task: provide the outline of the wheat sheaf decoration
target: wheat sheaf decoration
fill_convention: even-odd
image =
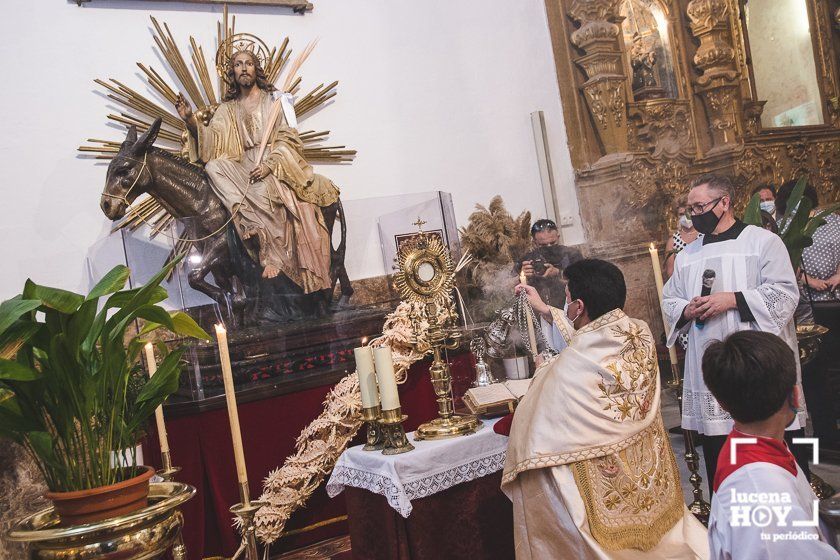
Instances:
[[[268,504],[260,509],[255,517],[257,537],[268,545],[283,536],[285,526],[294,511],[303,506],[332,470],[335,463],[362,425],[361,412],[361,400],[357,373],[353,372],[341,379],[328,394],[322,412],[297,436],[295,453],[286,458],[283,465],[270,473],[264,481],[263,493],[259,500]],[[391,347],[398,384],[405,383],[409,366],[425,357],[413,349],[409,341],[413,338],[412,317],[422,316],[422,302],[409,303],[404,301],[386,318],[381,336],[368,342],[370,346],[386,345]],[[420,332],[424,332],[429,325],[420,323]]]

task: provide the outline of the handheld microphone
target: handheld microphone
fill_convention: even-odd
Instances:
[[[700,296],[703,297],[710,295],[716,276],[715,270],[710,269],[706,269],[703,274],[702,281],[702,286]],[[697,328],[703,330],[705,322],[699,318],[694,321]]]

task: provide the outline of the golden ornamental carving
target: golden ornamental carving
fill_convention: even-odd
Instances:
[[[573,44],[581,48],[586,49],[590,44],[603,41],[610,42],[615,41],[620,32],[619,26],[613,23],[606,21],[590,21],[585,23],[578,29],[571,34],[570,38]]]
[[[761,129],[761,116],[767,101],[763,100],[756,101],[750,100],[745,100],[743,104],[745,120],[746,121],[747,133],[751,135],[757,135]]]
[[[690,160],[682,157],[668,158],[656,158],[647,156],[634,158],[627,179],[629,190],[629,203],[631,207],[644,210],[642,219],[647,229],[656,230],[665,227],[662,217],[668,212],[676,199],[687,191],[689,176],[688,165]]]
[[[658,99],[641,102],[631,103],[628,108],[631,139],[631,148],[636,151],[645,151],[656,157],[665,156],[670,158],[679,155],[690,157],[694,155],[695,150],[692,132],[690,124],[692,117],[690,103],[686,101],[670,99]]]
[[[710,31],[711,29],[720,25],[726,21],[729,13],[729,6],[727,0],[692,0],[688,5],[686,11],[691,21],[692,32],[696,35]]]
[[[815,152],[817,176],[813,181],[814,185],[818,192],[821,203],[835,202],[840,200],[840,190],[837,186],[840,182],[840,142],[834,141],[816,143]]]
[[[572,0],[569,5],[568,14],[574,19],[582,22],[603,21],[613,21],[617,16],[619,11],[619,7],[623,0]]]

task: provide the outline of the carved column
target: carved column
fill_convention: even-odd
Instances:
[[[573,44],[584,51],[584,55],[574,60],[585,72],[587,80],[581,87],[597,133],[606,155],[628,152],[626,79],[619,42],[620,26],[613,22],[619,21],[618,10],[621,0],[571,0],[568,15],[580,23],[580,27],[571,34],[570,39]]]
[[[691,21],[691,32],[699,39],[700,44],[694,57],[694,64],[703,74],[696,79],[697,90],[703,101],[712,136],[713,146],[709,153],[730,149],[739,142],[738,118],[739,110],[739,75],[736,63],[736,53],[732,43],[732,35],[729,25],[729,0],[691,0],[687,7],[687,13]]]

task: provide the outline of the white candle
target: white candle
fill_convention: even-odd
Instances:
[[[664,327],[667,335],[668,327],[668,321],[663,308],[663,279],[658,250],[652,241],[649,248],[653,269],[654,275]],[[669,347],[669,358],[671,363],[674,367],[678,366],[678,360],[675,346]]]
[[[236,401],[226,331],[222,325],[218,324],[215,327],[217,339],[227,407],[229,418],[238,482],[245,484],[248,480],[243,448]]]
[[[373,354],[370,347],[363,346],[354,349],[355,360],[361,395],[362,407],[369,408],[379,405],[379,396],[373,360]]]
[[[156,424],[159,440],[161,453],[169,453],[168,439],[163,414],[162,405],[159,405],[155,411]],[[157,370],[157,365],[155,359],[153,345],[148,342],[144,347],[149,376],[151,378]]]
[[[392,410],[400,408],[400,403],[393,363],[391,349],[387,346],[380,346],[373,349],[373,355],[381,402],[381,407],[383,411]]]

